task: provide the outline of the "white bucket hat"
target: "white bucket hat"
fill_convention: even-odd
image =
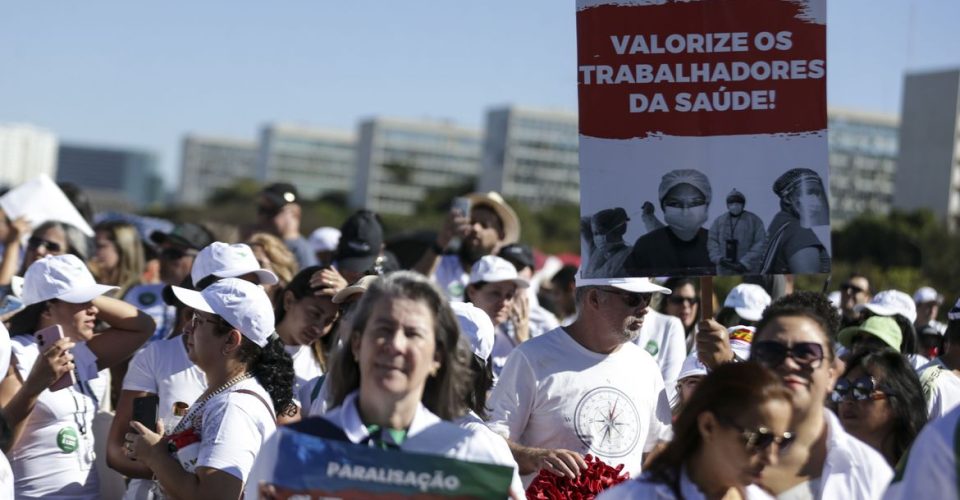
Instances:
[[[231,245],[219,241],[211,244],[201,250],[194,260],[191,270],[191,276],[194,286],[198,286],[199,282],[212,275],[221,278],[231,278],[238,277],[251,273],[257,274],[260,284],[271,285],[278,283],[278,277],[271,271],[261,268],[251,248],[245,244],[235,244]]]
[[[508,261],[500,257],[492,255],[486,255],[476,262],[472,267],[470,275],[469,284],[473,284],[481,282],[492,283],[508,281],[512,281],[520,288],[525,288],[529,286],[529,282],[519,277],[515,267]]]
[[[21,298],[25,306],[39,303],[47,300],[56,299],[71,303],[80,304],[90,301],[103,294],[118,289],[118,287],[98,284],[82,261],[74,255],[65,254],[57,256],[48,256],[38,260],[30,265],[25,273]]]
[[[575,278],[576,288],[591,286],[609,286],[633,293],[652,293],[657,292],[668,295],[672,293],[670,289],[653,283],[649,278],[633,277],[581,278],[579,271]]]
[[[451,302],[450,304],[460,324],[461,331],[470,343],[472,352],[483,361],[488,361],[492,353],[495,337],[494,326],[488,315],[481,309],[469,303],[459,302]]]
[[[771,304],[771,297],[760,285],[743,283],[736,286],[729,292],[724,302],[723,307],[733,308],[740,317],[749,321],[760,321],[763,311]]]
[[[865,308],[877,315],[884,316],[892,316],[896,314],[900,314],[906,318],[913,324],[916,320],[916,305],[911,297],[902,291],[896,290],[887,290],[877,293],[868,303],[856,305],[853,310],[859,313]]]
[[[275,320],[273,308],[269,298],[262,287],[238,278],[226,278],[216,282],[199,292],[175,286],[172,287],[173,292],[180,301],[193,309],[220,316],[258,346],[264,347],[275,330]]]

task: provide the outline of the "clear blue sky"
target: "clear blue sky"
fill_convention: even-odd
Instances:
[[[401,1],[318,1],[252,2],[216,0],[147,3],[114,0],[83,2],[18,2],[6,6],[0,14],[0,122],[25,122],[51,129],[64,141],[143,148],[159,152],[168,181],[176,180],[182,135],[188,132],[255,138],[260,125],[272,121],[287,121],[351,130],[360,118],[376,115],[437,118],[480,127],[486,106],[508,103],[576,110],[576,41],[574,0]],[[830,105],[897,114],[904,71],[960,66],[960,0],[828,0],[828,84]]]

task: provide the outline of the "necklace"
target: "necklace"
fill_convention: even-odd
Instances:
[[[252,373],[246,372],[229,380],[192,405],[187,415],[181,419],[177,426],[174,428],[173,433],[177,433],[186,429],[187,425],[198,417],[204,405],[212,398],[228,389],[232,386],[236,384],[252,377]]]

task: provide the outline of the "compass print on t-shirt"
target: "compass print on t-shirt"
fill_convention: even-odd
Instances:
[[[630,454],[636,447],[640,434],[640,420],[636,407],[626,394],[614,387],[601,387],[592,390],[585,394],[576,407],[574,422],[577,434],[581,441],[595,453],[605,457],[621,457]]]

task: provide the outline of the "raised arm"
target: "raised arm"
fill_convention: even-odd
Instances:
[[[155,322],[150,316],[124,301],[103,296],[93,299],[93,303],[98,309],[97,318],[108,323],[110,328],[98,334],[94,338],[87,342],[88,347],[97,357],[98,369],[102,370],[113,366],[129,358],[141,346],[146,342],[153,333],[155,328]]]
[[[469,217],[461,214],[456,210],[451,210],[448,214],[444,225],[438,234],[434,245],[427,249],[422,256],[413,267],[414,270],[428,277],[433,275],[442,253],[437,251],[444,249],[455,236],[465,236],[469,231],[469,225],[470,221]]]
[[[12,278],[17,272],[20,258],[22,237],[30,231],[30,223],[23,217],[10,222],[10,228],[5,242],[5,246],[0,264],[0,286],[6,286],[10,285]]]

